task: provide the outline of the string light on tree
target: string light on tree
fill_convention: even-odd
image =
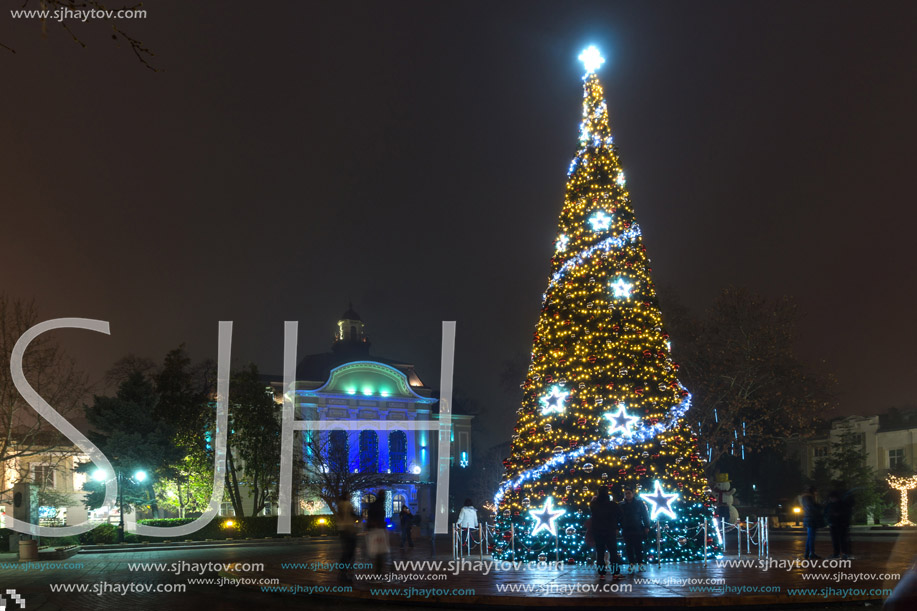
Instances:
[[[641,498],[651,504],[651,519],[656,520],[660,513],[666,514],[670,519],[675,519],[676,515],[670,504],[678,498],[678,493],[667,493],[663,490],[660,482],[657,479],[654,483],[655,487],[653,493],[649,495],[641,494]]]
[[[531,536],[535,536],[542,530],[546,530],[551,536],[557,536],[556,520],[566,513],[566,510],[553,508],[553,501],[552,497],[547,497],[544,505],[540,510],[530,509],[530,515],[535,519],[536,523],[531,532]]]
[[[602,64],[601,54],[593,46],[579,56],[584,62],[582,122],[568,176],[541,312],[533,334],[531,361],[522,386],[522,398],[509,455],[504,462],[506,474],[494,497],[498,528],[512,536],[495,539],[494,558],[532,561],[544,555],[568,562],[586,562],[595,552],[585,541],[585,521],[590,518],[590,502],[601,485],[618,486],[628,483],[651,490],[655,518],[668,518],[660,540],[658,561],[703,559],[704,545],[695,537],[698,528],[713,512],[695,436],[685,421],[692,399],[677,377],[640,226],[636,217],[610,127],[608,104],[596,72]],[[707,546],[708,557],[718,554],[718,546]]]
[[[917,488],[917,476],[903,477],[888,475],[886,480],[892,488],[898,490],[901,496],[900,501],[900,520],[893,526],[915,526],[915,524],[909,520],[908,509],[908,491]]]

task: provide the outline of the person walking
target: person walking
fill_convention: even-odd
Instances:
[[[636,497],[632,486],[624,486],[624,501],[619,504],[622,516],[621,522],[626,554],[630,572],[645,571],[647,567],[644,563],[644,543],[650,529],[650,521],[646,504],[640,499]]]
[[[357,520],[351,501],[344,495],[338,501],[335,514],[335,523],[341,543],[341,552],[339,560],[339,572],[338,577],[340,582],[350,584],[349,572],[352,568],[357,544]]]
[[[800,503],[804,512],[803,525],[806,528],[805,559],[821,559],[821,556],[816,555],[814,550],[817,529],[824,525],[823,510],[816,497],[817,490],[815,486],[810,486],[807,490],[800,498]]]
[[[836,489],[829,494],[828,501],[825,506],[825,519],[829,527],[833,550],[833,558],[849,559],[850,551],[850,541],[849,532],[852,515],[852,507],[849,495],[845,495]]]
[[[407,505],[403,505],[400,513],[399,513],[401,536],[401,540],[400,549],[404,550],[405,542],[407,542],[410,548],[414,547],[411,530],[414,523],[414,517]]]
[[[478,520],[477,511],[474,507],[470,498],[465,500],[464,504],[458,516],[456,523],[458,527],[462,529],[462,545],[466,546],[466,548],[470,553],[471,537],[472,529],[477,529],[479,525]]]
[[[617,534],[621,524],[621,511],[618,505],[609,497],[609,490],[607,486],[601,486],[596,497],[590,502],[591,521],[590,530],[591,539],[593,539],[596,551],[596,561],[599,577],[604,580],[607,571],[606,552],[609,552],[613,576],[620,576],[620,559],[617,552]]]
[[[366,522],[367,554],[371,559],[376,577],[381,577],[388,552],[388,534],[385,521],[385,490],[379,489],[376,494],[375,498],[369,505]]]

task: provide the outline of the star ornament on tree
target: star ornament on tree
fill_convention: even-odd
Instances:
[[[607,231],[613,218],[602,211],[599,211],[590,218],[588,222],[589,222],[594,232],[603,231]]]
[[[605,61],[598,49],[593,45],[589,45],[578,57],[579,60],[583,62],[587,73],[594,73]]]
[[[565,252],[569,242],[569,238],[566,234],[561,234],[558,238],[556,242],[556,252]]]
[[[615,298],[630,298],[634,284],[626,282],[623,278],[619,278],[610,285]]]
[[[612,436],[619,432],[626,437],[630,437],[632,433],[631,427],[631,423],[638,421],[638,417],[626,414],[626,409],[624,403],[619,403],[617,412],[611,413],[607,413],[603,416],[610,421],[611,426],[607,433]]]
[[[536,535],[542,530],[546,530],[553,536],[557,536],[556,520],[567,512],[562,509],[553,509],[553,497],[547,497],[544,505],[541,510],[533,509],[530,510],[530,515],[536,520],[536,524],[531,533],[532,537]]]
[[[651,504],[651,519],[655,521],[660,513],[664,513],[672,519],[677,518],[670,504],[678,498],[678,493],[665,493],[662,488],[660,482],[656,479],[654,491],[651,495],[646,495],[640,494],[642,498]]]
[[[542,406],[542,415],[547,415],[553,413],[563,413],[565,408],[564,404],[570,392],[563,391],[559,386],[556,385],[551,388],[550,393],[540,398]]]

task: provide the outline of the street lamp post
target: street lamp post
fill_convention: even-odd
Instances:
[[[125,478],[121,468],[116,468],[116,476],[118,487],[119,519],[119,543],[124,543],[124,505],[123,498],[124,482]],[[137,470],[133,477],[128,479],[138,483],[145,481],[147,476],[146,472],[142,470]],[[103,469],[97,469],[92,478],[99,482],[104,482],[108,476]]]

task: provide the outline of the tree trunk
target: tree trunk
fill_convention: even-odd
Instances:
[[[235,513],[236,517],[244,517],[244,512],[241,501],[238,484],[238,479],[231,449],[227,446],[227,469],[226,480],[227,488]]]

